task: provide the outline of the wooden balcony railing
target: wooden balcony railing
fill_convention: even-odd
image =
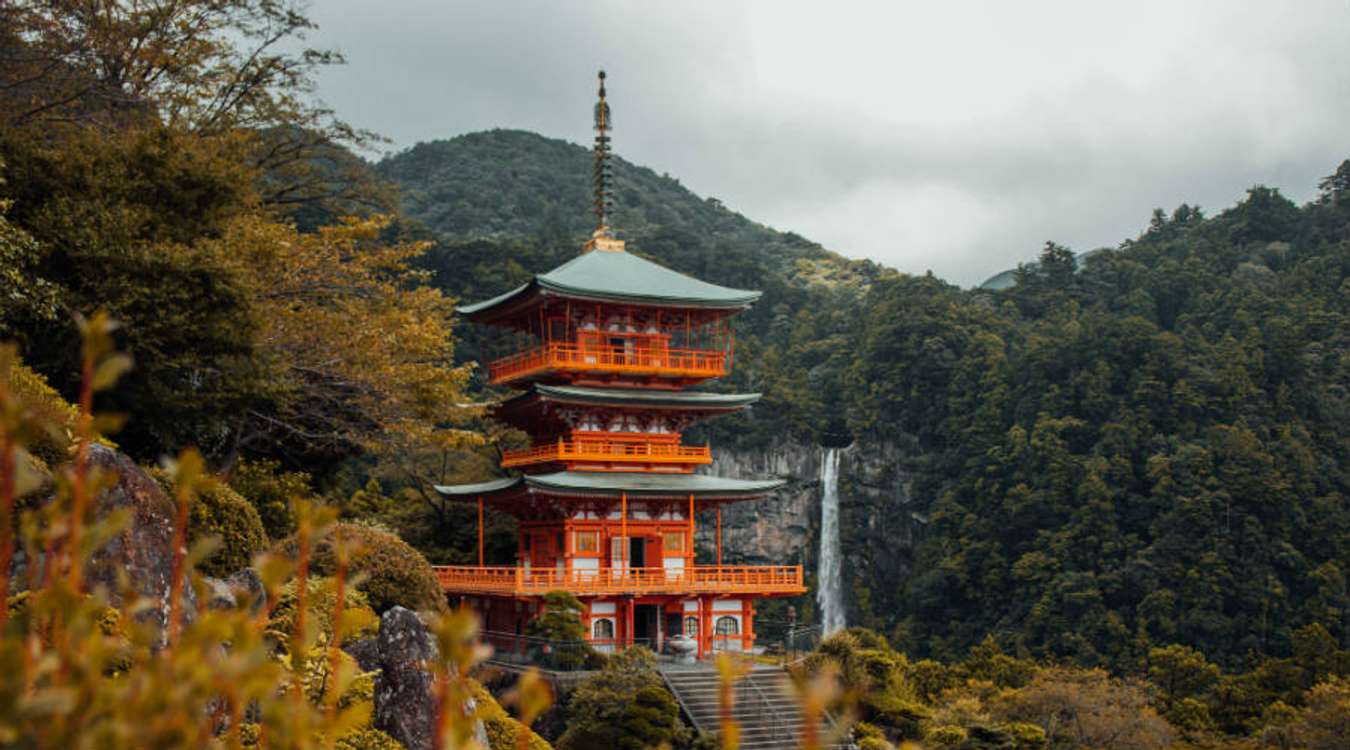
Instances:
[[[683,570],[652,567],[562,571],[540,568],[528,569],[518,566],[433,566],[442,588],[450,592],[470,594],[537,595],[560,589],[579,595],[634,594],[758,593],[763,594],[799,594],[805,592],[802,567],[797,566],[697,566]]]
[[[598,440],[561,440],[503,453],[501,465],[507,468],[539,463],[558,462],[621,462],[651,464],[697,465],[710,464],[712,460],[710,448],[706,446],[686,446],[662,442]]]
[[[678,378],[716,378],[727,374],[728,352],[711,350],[629,347],[593,347],[564,342],[549,342],[522,352],[489,363],[490,382],[495,385],[550,371],[582,373],[617,374]]]

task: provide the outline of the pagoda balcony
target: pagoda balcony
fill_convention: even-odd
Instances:
[[[672,471],[691,471],[694,466],[710,464],[713,460],[709,446],[687,446],[672,442],[635,439],[589,439],[559,440],[503,453],[501,465],[506,468],[552,463],[581,464],[589,470],[630,470],[633,464],[652,465]]]
[[[494,386],[520,380],[556,374],[608,377],[620,376],[695,381],[721,377],[727,374],[730,356],[728,351],[669,348],[625,347],[595,347],[566,342],[552,341],[489,363],[489,382]]]
[[[558,570],[554,568],[526,568],[522,566],[433,566],[442,588],[450,593],[528,596],[542,595],[555,590],[565,590],[579,596],[623,594],[762,594],[796,595],[806,592],[801,566],[733,566],[723,565],[673,569],[650,567]]]

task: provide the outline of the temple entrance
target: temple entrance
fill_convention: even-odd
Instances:
[[[659,618],[661,609],[660,605],[649,605],[639,604],[634,606],[634,613],[633,618],[635,643],[647,646],[653,650],[657,649]]]
[[[633,568],[639,568],[646,567],[646,537],[631,537],[629,541],[630,550],[629,559],[629,565]]]

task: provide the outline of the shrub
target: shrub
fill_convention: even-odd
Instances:
[[[489,740],[490,750],[518,750],[520,733],[525,727],[506,712],[488,690],[475,680],[469,679],[469,686],[477,705],[476,715],[482,720]],[[525,730],[529,732],[528,741],[529,750],[552,750],[552,746],[541,736],[532,730]]]
[[[312,551],[310,570],[317,575],[332,575],[337,568],[333,541],[339,536],[353,549],[349,563],[349,572],[362,574],[365,578],[358,583],[358,589],[368,597],[369,604],[379,613],[396,605],[416,611],[439,611],[445,609],[445,599],[434,571],[422,555],[394,534],[353,523],[337,523],[333,531],[317,543]],[[294,538],[288,538],[277,545],[279,553],[294,558],[298,551]]]
[[[35,413],[37,421],[47,427],[33,437],[26,447],[35,456],[39,458],[48,466],[55,466],[68,458],[69,446],[77,426],[78,410],[71,404],[63,399],[57,391],[49,386],[44,377],[10,357],[0,358],[0,379],[11,396],[28,411]]]
[[[388,734],[372,727],[366,727],[351,731],[337,740],[336,745],[337,750],[405,750],[404,746]]]
[[[333,623],[332,618],[336,602],[336,583],[334,578],[321,577],[307,579],[305,608],[307,621],[317,623],[319,635],[326,641],[331,641],[333,633]],[[346,642],[377,634],[379,622],[364,593],[347,587],[344,593],[344,610],[349,613],[343,617],[349,632],[343,632],[343,641]],[[297,601],[295,580],[291,580],[282,588],[268,621],[267,630],[283,641],[294,631],[294,617]]]
[[[279,462],[264,460],[255,462],[245,461],[238,463],[228,480],[230,486],[252,504],[261,519],[266,532],[271,539],[281,539],[295,532],[295,521],[291,504],[294,499],[312,496],[310,476],[302,472],[281,472]]]
[[[626,734],[625,722],[636,722],[639,717],[627,715],[627,706],[643,690],[651,688],[665,692],[664,684],[655,669],[655,655],[645,648],[635,647],[610,657],[602,669],[579,684],[573,693],[567,709],[567,729],[557,741],[556,746],[560,750],[589,750],[593,748],[614,748]]]
[[[549,667],[562,670],[570,670],[588,667],[598,667],[601,663],[599,655],[585,640],[586,631],[581,618],[584,608],[580,601],[569,592],[560,590],[547,593],[543,598],[544,611],[529,624],[527,631],[529,635],[559,642],[551,645],[551,651],[546,657]]]
[[[551,745],[542,737],[533,731],[527,729],[518,721],[503,713],[498,715],[482,719],[489,740],[490,750],[519,750],[519,733],[523,730],[528,731],[528,750],[553,750]]]
[[[191,506],[188,530],[190,543],[209,536],[219,537],[221,545],[210,558],[200,563],[199,570],[208,576],[223,577],[250,566],[254,555],[267,547],[267,538],[262,522],[253,506],[226,484],[217,483],[201,490]],[[146,468],[147,472],[168,495],[173,492],[172,483],[163,470],[158,468]]]

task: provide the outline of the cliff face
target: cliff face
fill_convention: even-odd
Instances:
[[[910,458],[896,443],[861,440],[841,450],[838,478],[843,584],[849,624],[876,624],[897,617],[895,598],[909,572],[919,525],[916,500],[911,493],[911,474],[905,467]],[[802,564],[814,592],[820,545],[822,447],[794,442],[781,442],[760,450],[717,449],[708,473],[739,478],[779,478],[787,481],[785,486],[766,500],[728,505],[723,508],[723,561],[729,564]],[[708,511],[698,517],[697,538],[700,562],[712,562],[715,539],[715,515]]]

